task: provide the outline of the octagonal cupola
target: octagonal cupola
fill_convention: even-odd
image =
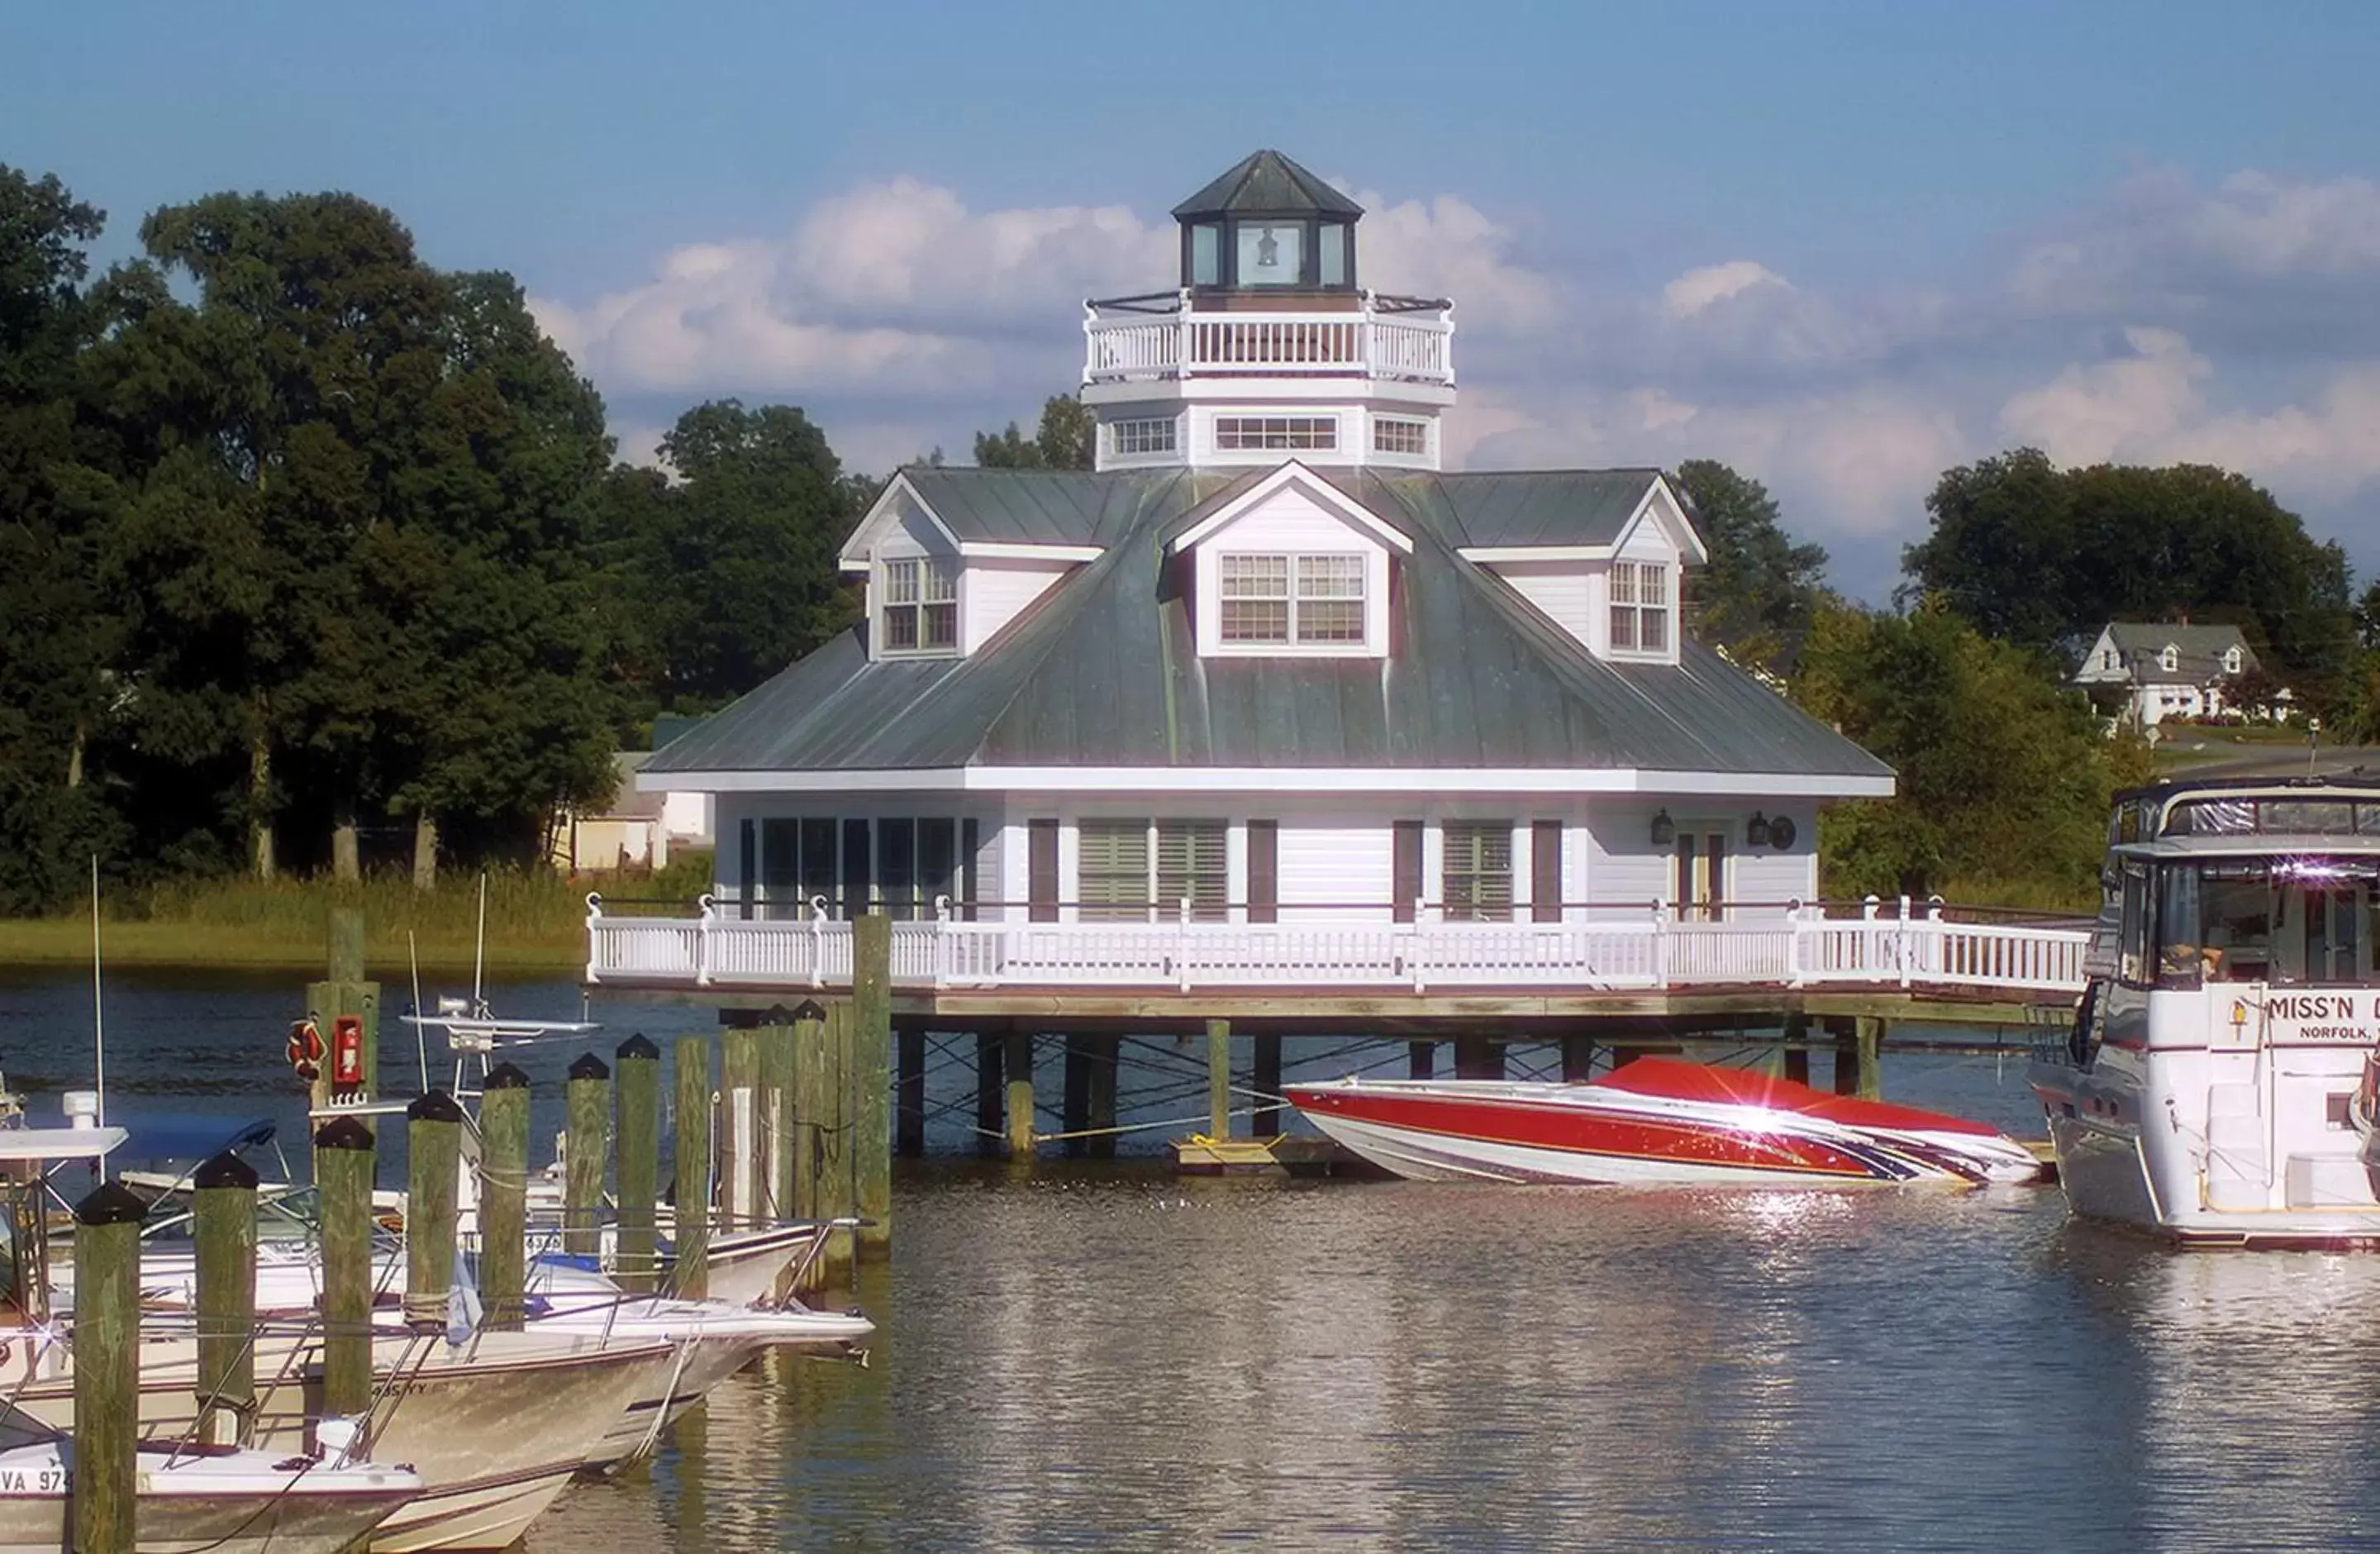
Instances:
[[[1293,457],[1308,466],[1367,465],[1422,469],[1440,467],[1439,415],[1454,400],[1451,302],[1443,297],[1390,296],[1359,286],[1355,231],[1364,212],[1357,202],[1277,151],[1260,149],[1173,208],[1180,229],[1180,284],[1173,289],[1086,303],[1087,354],[1081,398],[1098,415],[1098,467],[1276,466]]]
[[[1357,203],[1276,151],[1258,150],[1173,209],[1182,237],[1181,285],[1198,292],[1266,292],[1294,291],[1354,294],[1356,283],[1355,226],[1364,212]]]

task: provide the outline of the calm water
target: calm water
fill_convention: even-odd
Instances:
[[[1153,1159],[1019,1172],[944,1159],[902,1176],[892,1262],[868,1271],[856,1296],[882,1328],[871,1366],[777,1363],[732,1379],[648,1469],[573,1490],[528,1542],[540,1554],[584,1550],[1180,1548],[1239,1543],[1413,1548],[2323,1548],[2380,1545],[2379,1257],[2176,1255],[2067,1222],[2055,1192],[1712,1195],[1173,1179]],[[108,1010],[114,1107],[182,1107],[231,1120],[297,1113],[276,1051],[295,997],[271,983],[112,984]],[[36,978],[0,983],[0,1062],[19,1089],[79,1082],[88,1066],[88,988]],[[1888,1062],[1888,1093],[2024,1125],[2022,1075],[1987,1060]],[[1169,1044],[1152,1044],[1126,1085],[1145,1113],[1179,1111]],[[697,1028],[684,1011],[596,1006],[607,1037]],[[508,1011],[574,1014],[571,989],[505,989]],[[1357,1066],[1337,1044],[1315,1044],[1305,1067]],[[939,1072],[934,1106],[965,1101],[956,1072]],[[537,1079],[557,1079],[565,1053],[541,1056]]]

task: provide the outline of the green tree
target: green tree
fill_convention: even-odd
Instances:
[[[1795,543],[1782,528],[1779,505],[1764,485],[1714,460],[1686,460],[1676,473],[1694,506],[1694,520],[1710,555],[1707,565],[1689,576],[1687,604],[1691,627],[1700,639],[1726,649],[1738,662],[1779,671],[1789,667],[1818,606],[1829,597],[1824,579],[1828,553],[1815,543]]]
[[[1097,417],[1073,395],[1050,397],[1043,407],[1036,436],[1026,440],[1014,420],[1000,433],[977,433],[974,442],[975,463],[983,467],[1087,470],[1096,467]]]
[[[102,317],[81,286],[89,270],[84,247],[102,231],[103,213],[74,198],[54,175],[39,179],[0,164],[0,910],[21,913],[55,905],[79,891],[91,853],[116,850],[115,820],[95,783],[87,781],[87,750],[107,705],[105,665],[110,613],[97,576],[97,551],[105,512],[91,505],[79,468],[83,454],[79,421],[80,358]]]
[[[1927,538],[1903,552],[1909,596],[1938,599],[1989,636],[2047,650],[2113,620],[2235,621],[2300,698],[2321,706],[2347,663],[2353,631],[2345,556],[2336,544],[2314,542],[2300,518],[2243,476],[2204,466],[2100,466],[2060,472],[2039,450],[2022,449],[1946,472],[1926,502],[1933,523]]]
[[[1949,609],[1928,601],[1905,617],[1825,607],[1815,619],[1791,690],[1797,702],[1895,767],[1899,789],[1893,799],[1837,805],[1822,816],[1821,844],[1828,895],[1944,893],[1962,900],[2077,907],[2094,904],[2109,798],[2118,785],[2146,778],[2145,750],[2134,741],[2108,741],[2082,697],[2063,687],[2057,668],[2041,653],[1986,637]]]

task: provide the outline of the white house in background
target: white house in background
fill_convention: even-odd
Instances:
[[[669,793],[639,791],[637,771],[650,757],[646,752],[616,752],[613,756],[614,788],[606,800],[583,811],[567,811],[554,832],[550,861],[554,867],[571,874],[666,868],[672,841],[665,818]]]
[[[2119,687],[2127,693],[2122,716],[2146,728],[2170,717],[2211,717],[2229,710],[2225,698],[2226,683],[2260,663],[2238,626],[2228,625],[2110,623],[2102,629],[2072,679],[2083,687]]]
[[[1467,474],[1441,470],[1439,417],[1454,399],[1451,303],[1360,288],[1354,203],[1276,152],[1258,152],[1183,206],[1180,286],[1088,306],[1084,398],[1099,416],[1095,473],[914,467],[898,473],[848,540],[840,563],[866,595],[865,621],[658,752],[638,774],[646,790],[716,795],[717,904],[702,925],[600,919],[591,936],[590,978],[766,988],[849,976],[836,924],[869,909],[909,920],[964,965],[899,962],[898,977],[954,976],[975,987],[1090,980],[1312,989],[1437,980],[1645,986],[1663,953],[1560,940],[1558,927],[1609,923],[1639,935],[1663,923],[1744,927],[1732,976],[1786,981],[1791,935],[1767,931],[1817,892],[1816,811],[1830,800],[1892,794],[1889,769],[1685,634],[1682,574],[1706,558],[1682,489],[1654,467]],[[1445,926],[1428,949],[1395,925]]]

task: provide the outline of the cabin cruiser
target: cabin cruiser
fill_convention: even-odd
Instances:
[[[2146,1229],[2184,1244],[2240,1246],[2380,1244],[2380,974],[2374,954],[2380,929],[2380,779],[2310,777],[2177,780],[2118,795],[2110,822],[2103,901],[2075,1022],[2066,1039],[2038,1049],[2028,1076],[2046,1111],[2065,1193],[2075,1213]]]
[[[1824,1092],[1762,1073],[1646,1055],[1588,1083],[1485,1080],[1348,1080],[1287,1087],[1287,1098],[1326,1135],[1382,1169],[1413,1179],[1829,1187],[1865,1183],[1983,1183],[2033,1181],[2041,1168],[2030,1150],[1986,1125],[1936,1112]]]

